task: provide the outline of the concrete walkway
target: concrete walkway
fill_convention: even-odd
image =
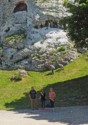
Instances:
[[[37,110],[33,111],[28,109],[24,110],[7,111],[1,110],[0,113],[0,125],[88,125],[88,106],[78,106],[74,107],[63,107],[55,108],[54,112],[52,109],[46,109],[43,111]]]

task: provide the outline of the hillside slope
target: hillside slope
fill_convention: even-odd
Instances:
[[[68,65],[64,67],[64,70],[59,69],[55,70],[55,74],[53,75],[52,76],[51,71],[43,72],[36,72],[30,71],[28,72],[28,76],[22,79],[22,81],[18,82],[14,82],[10,81],[10,78],[17,72],[18,72],[17,70],[13,71],[8,71],[0,70],[0,109],[15,109],[28,108],[30,104],[30,102],[28,98],[28,92],[31,86],[34,86],[38,93],[38,99],[39,97],[39,93],[41,88],[44,87],[47,93],[47,101],[48,99],[48,91],[50,87],[53,87],[55,89],[57,97],[56,100],[56,106],[63,106],[82,105],[87,105],[88,103],[88,53],[81,55],[74,61]]]

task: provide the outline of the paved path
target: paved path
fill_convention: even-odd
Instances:
[[[47,109],[44,111],[37,110],[33,111],[28,109],[24,110],[11,111],[7,111],[1,110],[0,113],[0,125],[88,125],[88,106],[77,106],[75,107],[69,107],[55,108],[55,109],[53,112],[51,109]]]

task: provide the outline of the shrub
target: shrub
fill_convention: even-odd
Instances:
[[[0,47],[0,53],[2,53],[3,49],[4,48]]]
[[[22,76],[20,74],[16,74],[9,79],[12,81],[16,81],[14,82],[21,81],[22,80]]]
[[[61,46],[58,50],[59,52],[64,51],[66,50],[65,46]]]
[[[13,42],[19,42],[23,39],[27,37],[26,36],[25,31],[18,30],[18,31],[13,34],[10,35],[5,37],[6,42],[7,42],[12,45],[13,44],[15,43]]]
[[[68,3],[68,0],[64,0],[63,2],[63,6],[65,6],[66,7]]]

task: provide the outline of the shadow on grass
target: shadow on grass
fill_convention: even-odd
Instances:
[[[50,88],[53,87],[56,93],[57,98],[56,99],[56,107],[72,106],[79,105],[87,105],[88,103],[88,76],[84,76],[86,77],[83,77],[67,81],[63,82],[56,83],[46,86],[45,89],[47,97],[47,102],[48,100],[48,93]],[[6,103],[5,106],[6,108],[19,109],[26,108],[30,107],[30,101],[28,97],[28,93],[24,93],[24,97],[20,98],[19,100],[15,100],[10,103]],[[39,95],[40,91],[38,91],[37,94],[37,95],[39,99]]]
[[[53,75],[52,72],[50,72],[46,74],[46,76]]]
[[[53,75],[55,74],[52,74],[52,71],[49,71],[46,75],[46,76]],[[59,72],[63,70],[64,69],[59,68],[54,71],[55,72]]]
[[[57,95],[55,106],[60,108],[55,108],[55,111],[52,111],[52,109],[49,109],[49,108],[42,112],[38,110],[32,111],[28,109],[30,106],[30,102],[27,93],[24,93],[24,97],[18,100],[14,100],[13,102],[5,104],[6,108],[13,109],[14,109],[16,113],[24,113],[26,114],[25,118],[29,118],[29,117],[36,120],[48,120],[50,122],[55,122],[68,123],[68,125],[73,125],[73,122],[75,125],[80,124],[87,124],[88,122],[88,107],[85,106],[86,105],[88,105],[88,76],[84,76],[86,77],[83,77],[67,81],[59,83],[55,83],[51,85],[46,86],[45,89],[45,90],[47,94],[47,100],[46,104],[48,101],[48,94],[50,87],[53,87],[56,93],[56,97]],[[78,107],[69,107],[67,106],[80,106]],[[38,91],[38,97],[39,99],[39,95],[40,91]],[[85,107],[81,107],[81,105],[83,106],[84,104],[84,106]],[[18,109],[23,109],[21,110],[16,110]]]

